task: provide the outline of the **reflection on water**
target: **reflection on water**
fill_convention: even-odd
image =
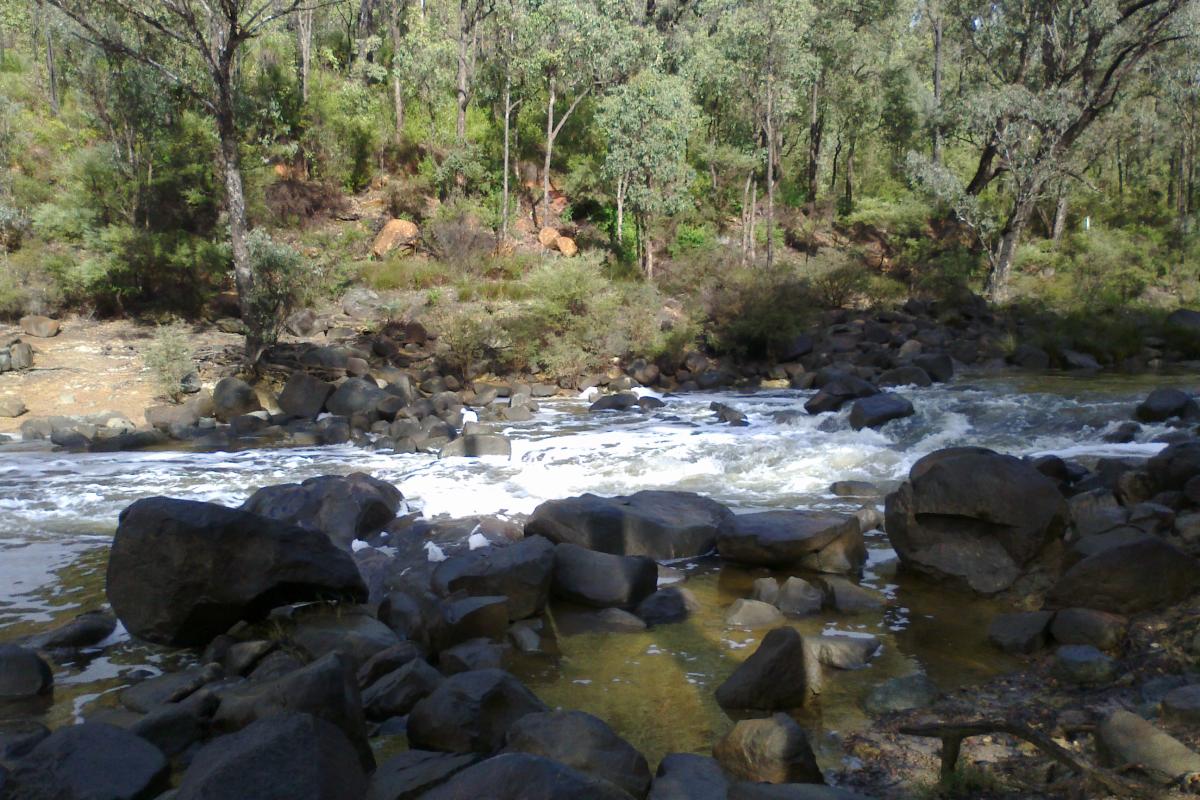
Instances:
[[[903,390],[918,412],[879,431],[851,431],[844,413],[810,417],[801,411],[807,392],[785,391],[669,397],[667,407],[654,414],[588,414],[582,401],[551,401],[534,422],[510,426],[513,460],[438,460],[426,455],[398,455],[342,447],[207,453],[170,452],[68,455],[56,453],[0,451],[0,640],[16,639],[102,603],[106,548],[120,510],[138,498],[158,494],[237,504],[260,486],[327,474],[363,471],[398,484],[411,505],[427,514],[527,514],[543,500],[581,493],[618,494],[657,487],[699,491],[740,511],[810,507],[853,510],[858,504],[827,494],[833,480],[868,480],[890,488],[918,457],[941,447],[974,443],[1017,454],[1068,452],[1078,455],[1149,455],[1160,447],[1149,441],[1167,428],[1148,426],[1135,445],[1104,445],[1103,434],[1131,416],[1132,406],[1152,385],[1187,382],[1156,379],[1044,377],[980,381],[924,390]],[[559,638],[556,656],[524,656],[515,668],[548,704],[591,711],[611,723],[654,761],[667,751],[705,751],[732,723],[713,701],[712,691],[755,648],[763,633],[726,629],[724,609],[768,571],[725,567],[703,560],[682,566],[703,609],[686,622],[631,634],[586,634]],[[880,636],[884,647],[868,669],[855,672],[832,672],[821,697],[798,717],[833,735],[862,725],[861,698],[880,679],[923,670],[944,688],[953,688],[1012,666],[985,645],[986,622],[996,609],[874,567],[890,557],[885,536],[870,540],[871,562],[864,582],[890,598],[884,614],[844,616],[831,613],[792,623],[802,632],[865,633]],[[194,657],[132,642],[118,629],[115,645],[56,666],[56,694],[46,716],[51,725],[69,722],[90,702],[113,703],[112,690],[128,683],[132,669],[167,669]],[[749,428],[715,425],[707,404],[716,398],[749,414]]]

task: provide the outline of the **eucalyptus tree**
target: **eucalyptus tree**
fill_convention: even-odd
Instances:
[[[249,230],[240,152],[241,131],[236,111],[239,99],[236,71],[244,46],[276,22],[313,3],[302,0],[223,0],[218,4],[198,0],[45,0],[79,25],[82,36],[116,59],[128,58],[158,71],[212,118],[218,137],[218,163],[223,180],[236,287],[242,315],[247,326],[246,355],[251,362],[257,359],[272,321],[266,318],[261,298],[256,291],[256,278],[248,242]]]

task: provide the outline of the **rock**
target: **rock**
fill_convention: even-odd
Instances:
[[[1200,405],[1188,394],[1178,389],[1170,388],[1160,388],[1152,391],[1147,398],[1135,408],[1135,418],[1143,422],[1162,422],[1177,417],[1188,419],[1194,419],[1200,416]]]
[[[1054,640],[1060,644],[1087,644],[1102,650],[1109,650],[1117,648],[1125,637],[1127,622],[1125,618],[1117,615],[1086,608],[1066,608],[1056,612],[1050,627],[1050,633]]]
[[[1020,344],[1008,357],[1009,362],[1024,369],[1033,370],[1047,370],[1050,365],[1050,356],[1045,350],[1029,344]]]
[[[886,500],[886,531],[902,563],[918,572],[968,588],[982,594],[993,594],[1008,588],[1062,535],[1068,517],[1066,504],[1054,481],[1018,459],[975,448],[955,448],[935,452],[919,460],[910,471],[909,480]]]
[[[1126,544],[1101,551],[1078,562],[1065,573],[1048,593],[1047,603],[1062,607],[1082,607],[1119,614],[1131,614],[1164,607],[1188,597],[1198,588],[1197,561],[1159,537],[1147,536]]]
[[[439,458],[466,457],[511,457],[511,444],[507,438],[498,434],[474,434],[462,436],[448,443],[439,453]]]
[[[772,511],[731,516],[720,528],[717,539],[717,549],[722,558],[743,563],[766,566],[783,567],[796,564],[842,537],[861,537],[856,517],[830,512],[806,511]]]
[[[928,387],[932,385],[932,380],[928,373],[919,366],[907,365],[884,371],[877,380],[877,385],[881,387],[909,386]]]
[[[1054,615],[1052,611],[1002,613],[993,618],[988,631],[988,640],[1006,653],[1029,654],[1045,647],[1047,642],[1047,629]]]
[[[260,410],[261,404],[253,388],[245,382],[235,377],[226,377],[217,383],[213,391],[213,415],[221,422],[229,422],[232,418]]]
[[[777,784],[738,782],[731,786],[728,795],[728,800],[873,800],[866,796],[844,789],[814,784]]]
[[[30,315],[21,318],[18,323],[22,331],[27,335],[39,338],[52,338],[60,332],[60,322],[44,316]]]
[[[31,369],[34,363],[32,347],[26,342],[17,342],[10,347],[9,352],[9,368],[15,371],[19,371]]]
[[[479,763],[458,773],[445,783],[422,796],[422,800],[472,800],[476,798],[491,800],[630,800],[630,796],[606,781],[590,776],[566,766],[542,757],[523,753],[505,753]]]
[[[53,676],[49,666],[39,655],[32,650],[14,644],[0,644],[0,700],[9,700],[29,698],[51,693],[53,689]]]
[[[548,226],[540,229],[538,235],[539,242],[543,248],[550,249],[554,249],[556,242],[560,235],[557,229]]]
[[[308,419],[314,419],[324,410],[326,402],[335,390],[334,385],[303,372],[293,372],[277,399],[280,410],[287,415]]]
[[[220,670],[197,666],[178,672],[169,672],[143,680],[121,691],[119,697],[121,703],[124,707],[140,714],[146,714],[164,705],[183,701],[209,682],[220,678]]]
[[[369,719],[379,721],[408,714],[416,703],[434,691],[443,679],[441,674],[423,659],[415,658],[397,670],[380,678],[362,693],[362,701],[365,716]]]
[[[835,481],[830,487],[830,493],[838,497],[867,498],[883,497],[886,493],[873,483],[862,481]]]
[[[640,398],[632,392],[620,392],[618,393],[601,396],[589,406],[589,412],[610,411],[626,411],[640,407]]]
[[[934,382],[940,383],[949,381],[953,378],[954,372],[953,360],[948,355],[941,353],[922,353],[915,356],[912,360],[913,365],[924,370]]]
[[[804,579],[794,576],[788,578],[780,589],[776,605],[783,614],[794,617],[801,617],[808,616],[818,613],[822,608],[824,600],[823,592]]]
[[[558,250],[562,255],[569,258],[577,254],[578,250],[578,246],[572,238],[565,236],[559,236],[555,239],[554,248]]]
[[[508,731],[505,752],[522,752],[551,759],[586,774],[605,780],[636,798],[644,798],[650,787],[651,775],[646,759],[631,745],[615,733],[606,723],[594,716],[580,711],[553,711],[529,714],[516,721]]]
[[[441,651],[438,656],[439,668],[444,675],[451,675],[475,670],[492,669],[500,669],[503,663],[505,650],[503,645],[489,638],[475,638]]]
[[[555,596],[569,601],[599,608],[615,607],[632,608],[655,591],[657,583],[657,566],[653,559],[643,556],[624,556],[592,551],[576,545],[564,543],[554,548],[554,570],[551,589]]]
[[[778,713],[768,719],[740,720],[729,733],[714,745],[713,755],[729,775],[740,780],[778,784],[795,783],[825,783],[805,731],[789,715]]]
[[[634,613],[649,626],[675,623],[684,621],[693,613],[699,609],[699,603],[693,594],[685,588],[670,586],[654,592],[639,603]]]
[[[36,745],[24,758],[14,764],[6,780],[0,778],[0,796],[18,800],[149,800],[168,788],[169,764],[158,748],[134,734],[110,724],[92,722],[62,727]]]
[[[391,218],[378,233],[372,245],[372,253],[377,258],[381,258],[393,250],[399,248],[411,247],[420,240],[420,232],[418,226],[409,220]]]
[[[738,599],[733,602],[725,616],[725,625],[752,629],[772,626],[781,622],[783,618],[781,613],[775,606],[756,600]]]
[[[457,773],[479,761],[479,757],[473,754],[449,754],[416,750],[408,750],[392,757],[380,765],[371,777],[366,800],[416,800]]]
[[[162,753],[170,758],[179,756],[204,737],[207,728],[204,711],[193,704],[183,705],[170,704],[160,707],[145,716],[132,726],[129,730],[157,747]],[[214,698],[212,705],[217,704]]]
[[[311,531],[323,533],[333,544],[349,552],[355,539],[365,539],[381,530],[397,516],[404,497],[394,485],[359,472],[345,476],[333,475],[310,478],[299,484],[282,484],[260,488],[243,503],[241,510]]]
[[[561,609],[555,612],[556,624],[560,634],[568,636],[574,635],[604,633],[634,633],[646,630],[646,624],[642,619],[631,613],[618,608],[608,608],[598,611],[576,611]]]
[[[859,430],[865,427],[878,428],[890,421],[914,415],[915,411],[911,402],[902,396],[890,393],[881,393],[856,400],[852,406],[849,418],[852,429]]]
[[[198,752],[183,777],[175,800],[241,800],[245,798],[287,798],[291,800],[360,800],[366,792],[367,781],[354,748],[339,729],[326,721],[308,714],[284,712],[257,721],[239,732],[216,739]]]
[[[720,528],[733,514],[722,505],[693,493],[668,491],[643,491],[629,496],[604,498],[589,494],[562,500],[549,501],[538,506],[526,526],[526,535],[541,535],[556,543],[566,542],[602,552],[625,555],[645,555],[657,560],[668,560],[702,555],[712,551]]]
[[[878,389],[863,379],[847,374],[841,374],[822,384],[817,394],[806,401],[804,408],[811,415],[835,411],[841,408],[844,404],[853,400],[873,395],[878,393]]]
[[[881,648],[878,637],[867,635],[820,635],[802,637],[806,655],[823,665],[845,670],[855,670],[865,668],[871,659]]]
[[[734,427],[744,427],[750,425],[746,415],[739,410],[725,404],[714,401],[710,403],[710,410],[714,411],[718,420]]]
[[[825,606],[833,608],[842,613],[853,614],[878,611],[884,607],[883,596],[872,590],[867,589],[841,577],[825,576],[816,580],[823,592]]]
[[[1075,370],[1098,371],[1102,367],[1093,355],[1069,349],[1062,349],[1061,354],[1064,368],[1071,370]]]
[[[440,608],[440,623],[434,632],[433,643],[435,649],[440,651],[473,639],[484,638],[498,641],[504,638],[510,617],[506,598],[499,596],[453,597],[442,602]]]
[[[27,408],[21,398],[17,397],[5,396],[7,397],[0,397],[0,417],[7,418],[14,418],[19,417],[27,412]]]
[[[110,636],[115,629],[116,619],[110,614],[99,611],[90,611],[79,615],[70,621],[51,630],[31,637],[27,643],[30,647],[43,650],[74,649],[96,645]]]
[[[362,609],[350,608],[340,605],[315,604],[298,609],[286,631],[292,643],[311,659],[318,659],[335,651],[346,655],[351,661],[355,670],[378,654],[399,644],[400,640],[392,629]]]
[[[555,559],[555,547],[541,536],[530,536],[512,545],[487,547],[451,557],[437,565],[433,573],[432,584],[434,591],[444,596],[461,591],[473,596],[490,595],[502,595],[508,599],[508,612],[513,620],[526,618],[541,613],[547,602]]]
[[[495,668],[460,673],[447,678],[427,697],[418,702],[409,716],[408,733],[410,744],[416,748],[450,752],[494,753],[501,748],[508,730],[524,715],[550,710],[510,673]]]
[[[335,596],[358,601],[366,600],[366,589],[351,556],[333,546],[324,535],[252,514],[207,503],[156,497],[137,501],[122,512],[110,555],[107,573],[107,596],[117,616],[133,635],[166,645],[202,645],[241,619],[260,617],[278,605]]]
[[[41,723],[30,719],[0,720],[0,765],[17,760],[25,756],[39,743],[52,734],[49,729]],[[0,790],[3,786],[3,780],[0,776]]]
[[[340,416],[351,417],[357,414],[370,414],[374,412],[377,405],[387,397],[387,393],[371,382],[361,377],[355,377],[348,379],[339,385],[326,401],[325,406],[329,413]]]
[[[1175,490],[1182,490],[1190,479],[1200,474],[1200,441],[1187,441],[1170,445],[1148,460],[1146,466],[1151,478],[1160,491]]]
[[[774,605],[776,605],[779,598],[780,588],[778,581],[775,578],[769,577],[755,579],[752,590],[751,599]]]
[[[1112,682],[1117,676],[1117,664],[1112,658],[1090,645],[1061,645],[1055,652],[1052,674],[1058,679],[1068,683],[1086,685],[1102,685]]]
[[[727,800],[729,782],[716,759],[690,753],[672,753],[663,757],[658,766],[647,800]]]
[[[1200,772],[1200,756],[1181,742],[1135,714],[1124,710],[1117,710],[1100,724],[1097,730],[1097,747],[1108,766],[1115,767],[1135,765],[1155,782],[1166,785],[1175,782],[1179,777]]]
[[[423,658],[423,651],[418,645],[409,641],[402,641],[376,654],[361,666],[357,673],[357,680],[360,687],[364,689],[369,687],[382,677],[401,668],[406,664],[414,660]]]
[[[1200,684],[1189,684],[1169,691],[1162,700],[1162,713],[1165,720],[1189,725],[1193,725],[1200,721]]]
[[[916,673],[912,675],[890,679],[874,687],[868,694],[864,701],[864,706],[868,712],[876,715],[927,707],[935,701],[939,694],[937,687],[925,674]]]
[[[804,642],[800,634],[790,627],[780,627],[769,632],[754,653],[741,664],[716,690],[715,697],[720,707],[728,709],[784,710],[802,706],[810,694],[809,684],[816,663],[805,651]]]

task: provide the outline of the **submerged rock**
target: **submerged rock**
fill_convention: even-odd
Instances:
[[[866,427],[878,428],[890,421],[915,415],[915,411],[911,402],[902,396],[890,393],[881,393],[856,400],[851,409],[849,419],[852,429],[859,430]]]
[[[663,757],[659,764],[647,800],[726,800],[730,783],[719,763],[713,758],[690,753],[672,753]]]
[[[912,675],[889,679],[874,687],[865,698],[864,705],[867,711],[873,714],[881,714],[929,706],[937,699],[939,692],[935,684],[925,674],[917,673]]]

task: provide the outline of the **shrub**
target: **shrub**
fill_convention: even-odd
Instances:
[[[265,189],[265,203],[274,221],[281,225],[294,225],[303,227],[320,218],[334,215],[344,212],[347,207],[347,201],[335,187],[325,184],[289,179],[284,179],[271,184]]]
[[[31,220],[20,210],[11,206],[0,204],[0,252],[11,252],[17,250],[21,245],[23,240],[31,228]]]
[[[301,255],[291,248],[273,241],[265,231],[256,228],[247,238],[251,264],[255,277],[254,290],[249,303],[251,319],[247,321],[251,328],[260,330],[264,344],[272,344],[277,341],[287,314],[302,303],[309,282]]]
[[[157,327],[153,338],[143,357],[144,365],[151,371],[156,386],[162,394],[173,401],[178,401],[182,393],[182,384],[185,378],[195,371],[191,350],[188,345],[186,330],[183,325],[176,323]]]
[[[483,274],[487,256],[494,249],[495,241],[492,231],[482,228],[479,211],[468,203],[462,201],[443,206],[434,217],[427,222],[423,237],[426,249],[437,259],[445,263],[459,273],[479,276]]]
[[[363,262],[359,276],[370,287],[379,291],[410,290],[423,290],[446,283],[448,278],[446,267],[425,257],[394,254],[382,261]]]
[[[869,274],[862,264],[842,263],[828,269],[813,277],[810,281],[813,297],[818,303],[827,308],[842,308],[865,293],[869,284]]]

